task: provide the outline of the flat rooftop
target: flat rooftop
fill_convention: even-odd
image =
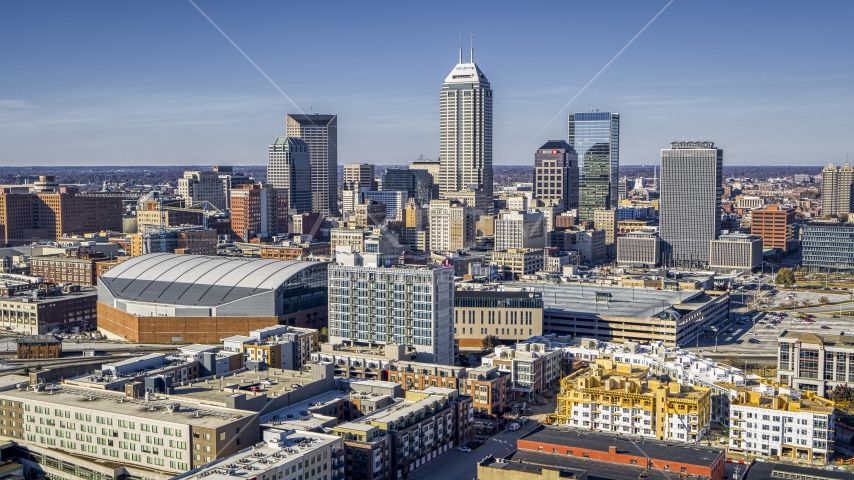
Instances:
[[[647,288],[611,286],[594,284],[560,284],[517,282],[502,283],[505,291],[518,291],[522,288],[533,289],[537,292],[541,292],[545,311],[576,313],[595,315],[602,317],[625,317],[646,319],[662,311],[663,308],[700,297],[701,291],[687,291],[659,290]],[[610,301],[594,302],[598,292],[611,294]]]
[[[11,302],[17,304],[31,304],[35,305],[42,304],[47,304],[89,297],[97,297],[97,291],[96,287],[85,286],[81,286],[79,291],[75,291],[58,295],[43,296],[33,299],[31,291],[22,290],[17,292],[11,296],[0,296],[0,303],[5,302]]]
[[[544,469],[553,469],[558,468],[564,470],[575,471],[582,470],[586,471],[588,480],[639,480],[645,477],[654,478],[676,479],[680,478],[678,472],[656,471],[654,475],[643,466],[607,462],[572,456],[564,456],[525,450],[516,450],[505,458],[513,462],[524,462],[522,466],[513,468],[514,471],[540,472]]]
[[[838,347],[844,347],[854,349],[854,335],[842,335],[818,334],[810,332],[800,331],[784,331],[778,338],[790,340],[800,340],[801,343],[808,343]]]
[[[850,480],[854,480],[854,474],[841,471],[836,471],[785,464],[765,462],[756,462],[750,467],[742,478],[744,480],[768,480],[772,479],[777,480],[784,475],[788,478],[795,478],[794,475],[798,475],[802,478],[827,479]]]
[[[616,446],[619,454],[651,458],[659,460],[666,460],[688,464],[710,467],[726,450],[719,448],[708,447],[692,444],[679,444],[612,434],[548,426],[540,426],[520,439],[537,443],[545,443],[570,447],[582,448],[609,453],[609,447]],[[560,458],[555,454],[552,458]]]
[[[302,417],[307,416],[302,413],[307,413],[310,409],[324,406],[338,401],[343,398],[349,395],[338,390],[333,390],[292,405],[264,414],[260,419],[260,423],[268,423],[274,421],[279,421],[298,420]]]
[[[206,403],[219,403],[224,404],[229,396],[242,393],[246,394],[248,398],[265,394],[269,397],[273,397],[273,393],[279,394],[292,390],[291,385],[303,386],[314,382],[310,374],[286,370],[267,370],[259,372],[247,371],[206,381],[199,381],[182,385],[173,385],[173,393],[167,396],[179,401],[183,398]],[[250,391],[249,387],[259,387],[257,392]]]
[[[119,415],[191,425],[196,427],[213,428],[228,424],[242,417],[253,416],[255,412],[241,410],[220,408],[183,401],[169,400],[145,401],[126,398],[123,393],[59,385],[50,385],[42,391],[11,389],[0,392],[0,396],[24,402],[43,402],[77,408],[83,407],[108,414]],[[166,405],[180,403],[179,409],[173,413],[167,413]]]
[[[297,462],[302,462],[304,457],[314,450],[338,441],[337,437],[306,432],[295,432],[285,436],[283,443],[269,443],[242,451],[234,455],[222,459],[192,474],[182,478],[187,479],[223,480],[238,478],[254,478],[261,472],[271,471],[275,472],[283,466]]]

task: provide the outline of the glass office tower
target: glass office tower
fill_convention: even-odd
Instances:
[[[580,172],[579,187],[579,221],[593,221],[594,211],[598,208],[612,209],[617,207],[619,195],[618,190],[619,158],[619,114],[613,112],[595,112],[569,114],[568,127],[568,142],[577,152]]]

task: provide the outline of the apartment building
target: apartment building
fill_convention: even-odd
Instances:
[[[484,347],[483,339],[488,335],[497,337],[504,342],[512,342],[521,341],[531,337],[542,335],[543,301],[541,292],[518,292],[475,290],[456,290],[454,294],[454,337],[461,349],[468,348],[480,349]]]
[[[0,399],[4,406],[1,414],[8,422],[0,430],[1,435],[23,446],[32,445],[100,461],[118,463],[151,471],[177,475],[230,455],[261,440],[257,416],[250,411],[192,403],[183,398],[180,403],[165,401],[149,403],[142,409],[142,401],[128,398],[122,393],[63,385],[38,386],[19,388],[13,383],[5,383],[0,389]],[[21,377],[3,377],[10,380]]]
[[[330,230],[330,252],[334,253],[339,247],[351,247],[351,252],[364,252],[365,240],[369,233],[364,229],[358,228],[334,228]]]
[[[463,249],[473,248],[475,243],[475,219],[474,210],[462,203],[451,200],[434,200],[430,202],[429,213],[430,237],[429,241],[430,249],[434,251],[453,252]]]
[[[556,413],[549,419],[558,425],[595,431],[611,432],[679,442],[696,443],[709,431],[711,420],[711,389],[703,387],[681,385],[676,381],[665,382],[648,378],[649,369],[621,363],[615,364],[607,360],[599,359],[596,366],[578,371],[561,380],[561,391],[558,396]]]
[[[810,393],[802,395],[797,391],[782,389],[777,393],[772,385],[769,392],[745,391],[732,401],[730,415],[729,449],[752,456],[765,456],[814,461],[828,461],[833,457],[835,436],[835,418],[837,414],[834,402],[818,397]]]
[[[331,343],[347,343],[363,345],[401,344],[415,347],[419,361],[450,365],[454,363],[453,318],[453,268],[432,265],[404,267],[385,267],[383,255],[379,253],[351,254],[337,250],[336,255],[338,264],[329,266],[328,275],[329,338]]]
[[[617,223],[616,210],[600,208],[595,210],[593,213],[594,228],[597,230],[603,230],[605,234],[605,241],[606,255],[613,259],[616,255]]]
[[[348,477],[379,480],[391,480],[401,478],[407,473],[430,464],[443,454],[469,441],[473,418],[471,398],[460,394],[456,389],[430,387],[426,389],[406,391],[405,399],[367,415],[356,421],[339,424],[333,428],[333,434],[343,439],[348,460],[346,471]]]
[[[342,480],[346,478],[343,440],[337,436],[307,431],[300,431],[277,428],[263,430],[263,442],[209,465],[183,478],[187,480],[223,480],[237,478],[251,478],[293,480]]]
[[[778,358],[777,381],[781,384],[792,388],[816,393],[818,396],[827,397],[830,391],[837,386],[854,382],[854,336],[846,335],[829,335],[790,331],[784,331],[778,338]]]
[[[503,413],[507,405],[509,389],[509,375],[495,367],[482,366],[475,369],[414,361],[415,351],[402,345],[387,345],[382,348],[361,347],[357,349],[343,345],[322,344],[320,352],[313,353],[311,357],[313,361],[333,364],[335,376],[339,377],[386,381],[399,384],[403,391],[433,387],[457,389],[461,394],[472,397],[472,406],[476,416],[494,417]]]
[[[493,266],[497,267],[499,277],[506,280],[518,280],[524,275],[531,275],[544,269],[545,253],[543,249],[528,249],[514,248],[501,251],[493,251],[491,256]]]
[[[499,346],[495,348],[494,352],[482,358],[482,365],[490,367],[497,367],[500,372],[508,372],[510,376],[510,387],[515,397],[531,397],[535,395],[540,395],[557,384],[564,370],[565,354],[561,349],[553,348],[549,342],[540,340],[535,337],[531,340],[517,343],[513,346]]]
[[[762,239],[764,248],[775,248],[780,249],[783,253],[790,251],[794,247],[795,241],[794,229],[795,209],[785,209],[778,205],[770,205],[764,208],[752,210],[751,215],[752,219],[751,224],[751,234],[761,238]]]
[[[229,337],[229,339],[242,338],[246,339],[242,344],[241,350],[246,360],[247,368],[252,368],[256,365],[264,365],[270,368],[289,370],[299,370],[311,361],[311,354],[318,350],[318,341],[319,335],[317,329],[295,327],[283,325],[274,325],[250,331],[248,337],[237,336]]]

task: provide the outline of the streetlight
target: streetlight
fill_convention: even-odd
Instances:
[[[718,328],[715,326],[711,326],[712,331],[714,332],[715,340],[714,352],[717,352],[718,336]]]

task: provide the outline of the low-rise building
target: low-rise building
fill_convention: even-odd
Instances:
[[[364,252],[365,237],[369,236],[366,230],[359,228],[334,228],[330,230],[330,252],[334,253],[339,247],[351,247],[353,252]]]
[[[730,408],[729,450],[754,455],[806,460],[811,462],[818,460],[829,461],[833,455],[834,448],[835,420],[837,413],[833,402],[811,394],[801,395],[798,391],[782,389],[775,393],[772,386],[772,392],[745,391],[732,401]]]
[[[542,324],[543,301],[541,292],[513,292],[489,290],[456,290],[454,296],[454,337],[460,348],[472,348],[479,349],[485,347],[484,340],[487,336],[496,337],[501,341],[514,343],[543,333]]]
[[[499,371],[510,373],[510,387],[515,397],[531,397],[537,395],[541,395],[550,388],[557,385],[564,370],[565,352],[558,348],[553,348],[550,342],[541,340],[535,337],[529,341],[520,342],[513,346],[499,346],[495,348],[494,352],[482,358],[482,366],[497,367]]]
[[[263,442],[212,463],[190,475],[181,477],[185,480],[224,480],[236,478],[250,478],[296,480],[342,480],[346,479],[344,448],[342,438],[333,435],[277,428],[271,428],[263,431]]]
[[[17,344],[17,359],[58,358],[62,356],[62,340],[54,335],[48,334],[44,335],[27,335],[20,337],[15,340]]]
[[[293,260],[304,260],[312,255],[328,255],[330,252],[330,243],[326,242],[313,242],[308,244],[294,244],[283,246],[270,246],[262,245],[260,248],[260,257],[266,259]]]
[[[250,331],[249,336],[253,340],[243,344],[243,350],[248,366],[253,364],[249,362],[256,362],[270,368],[290,370],[299,370],[310,361],[312,353],[318,349],[318,331],[314,329],[294,327],[283,325],[275,325]]]
[[[653,227],[646,227],[640,230],[634,231],[618,238],[616,242],[616,255],[618,264],[645,267],[652,267],[660,265],[661,244],[657,228]]]
[[[77,249],[69,250],[64,254],[33,257],[30,258],[30,275],[41,276],[44,282],[55,283],[73,283],[78,285],[91,286],[96,285],[97,281],[96,263],[112,260],[104,255],[82,247]]]
[[[778,346],[777,381],[781,384],[792,388],[815,393],[819,396],[826,397],[836,387],[854,382],[854,336],[846,335],[829,335],[791,331],[783,331],[777,339]]]
[[[579,471],[588,472],[598,478],[607,478],[617,480],[635,480],[649,476],[652,469],[662,478],[675,479],[688,477],[720,480],[726,478],[726,449],[700,445],[681,445],[677,443],[647,439],[642,442],[622,441],[612,433],[589,431],[581,435],[570,429],[547,426],[540,426],[517,441],[517,451],[507,457],[505,461],[522,463],[516,468],[551,470],[567,468],[580,480],[585,478]],[[507,476],[478,477],[482,480],[498,480],[535,479],[536,477],[518,477],[512,474]],[[545,471],[542,478],[565,478],[552,474],[546,476]]]
[[[514,249],[516,248],[502,251],[496,251],[492,252],[492,265],[497,266],[498,270],[498,275],[502,278],[508,280],[518,280],[524,275],[531,275],[543,269],[545,256],[544,250],[540,249]]]
[[[755,235],[736,233],[720,235],[718,239],[710,241],[710,257],[709,265],[712,270],[728,272],[734,270],[745,272],[750,272],[762,266],[763,257],[763,240]]]
[[[460,394],[456,389],[430,387],[423,390],[407,390],[405,399],[367,415],[354,422],[341,423],[333,429],[334,434],[343,439],[348,460],[346,471],[348,477],[372,480],[393,480],[433,462],[441,455],[469,441],[473,417],[471,398]]]
[[[261,440],[257,417],[252,412],[234,408],[222,408],[189,400],[146,402],[128,397],[123,393],[61,384],[16,388],[18,381],[0,386],[0,401],[4,402],[6,412],[16,420],[0,430],[0,435],[23,446],[32,445],[76,456],[144,468],[174,475],[183,473],[234,453]],[[15,381],[16,377],[3,377],[10,382]]]
[[[549,417],[551,422],[561,426],[639,436],[677,442],[697,443],[708,431],[711,423],[711,389],[688,385],[680,385],[675,379],[668,382],[649,378],[649,369],[600,359],[594,367],[583,369],[562,379],[558,397],[556,413]]]
[[[70,285],[52,290],[28,290],[18,291],[13,287],[0,288],[0,326],[12,331],[32,335],[42,335],[57,331],[69,332],[87,330],[93,327],[96,321],[97,292],[95,287],[81,287],[77,285]]]

